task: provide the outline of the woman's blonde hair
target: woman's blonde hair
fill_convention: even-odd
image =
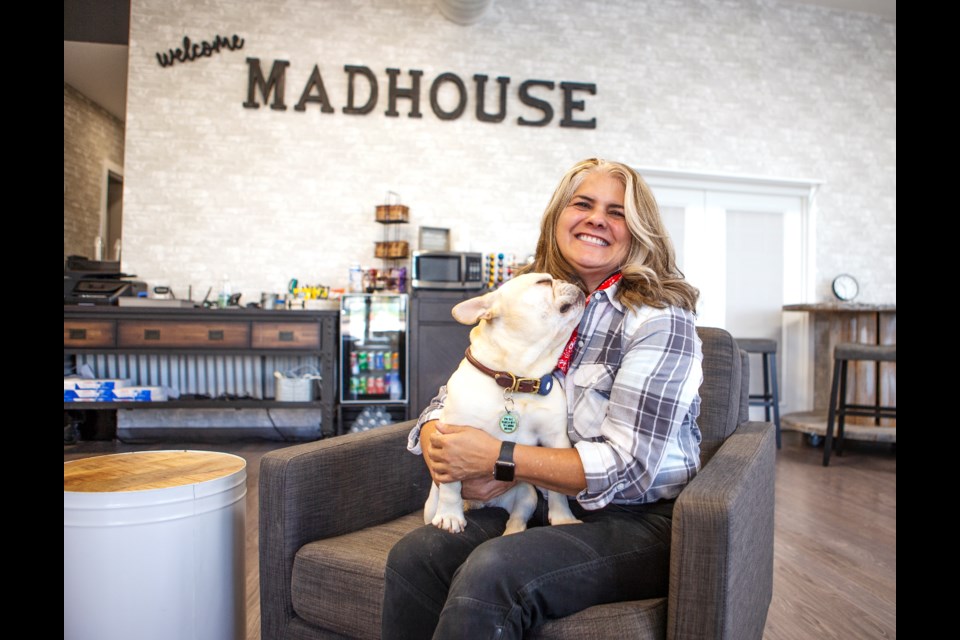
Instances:
[[[624,164],[595,158],[580,161],[564,175],[554,193],[543,215],[534,262],[521,271],[547,272],[556,277],[577,284],[589,294],[583,281],[567,260],[560,254],[556,233],[558,219],[587,175],[599,173],[609,175],[619,180],[625,187],[624,210],[626,223],[631,236],[630,245],[621,270],[623,277],[618,288],[617,297],[622,303],[631,308],[647,305],[659,308],[675,306],[695,312],[699,291],[687,282],[677,267],[672,243],[663,224],[658,206],[649,187],[636,171]]]

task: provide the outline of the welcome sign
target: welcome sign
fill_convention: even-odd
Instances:
[[[380,100],[380,85],[386,80],[386,117],[400,117],[399,101],[406,101],[407,118],[422,119],[421,99],[426,96],[432,113],[438,120],[455,120],[465,115],[471,94],[474,99],[473,116],[480,122],[501,123],[507,120],[507,99],[511,78],[499,75],[492,84],[488,75],[477,73],[467,82],[457,74],[450,72],[441,73],[431,80],[427,89],[422,70],[409,69],[404,79],[399,68],[385,68],[386,79],[365,65],[344,65],[341,88],[345,94],[340,111],[347,115],[366,115],[374,112]],[[555,120],[555,104],[561,113],[558,125],[565,128],[596,129],[597,117],[586,117],[586,96],[596,95],[596,83],[528,79],[517,83],[518,100],[536,113],[536,117],[517,116],[515,123],[520,126],[545,127]],[[284,60],[273,60],[267,75],[259,58],[247,57],[247,98],[241,105],[249,110],[267,106],[274,111],[287,111],[287,72],[291,62]],[[161,67],[171,67],[176,62],[191,62],[225,50],[232,51],[244,48],[245,40],[235,34],[229,37],[217,36],[211,41],[193,42],[185,35],[181,46],[155,54]],[[323,115],[336,113],[318,64],[314,64],[310,74],[297,94],[294,111],[305,111],[314,104]]]
[[[596,84],[577,82],[556,82],[548,80],[523,80],[518,87],[518,96],[521,103],[539,112],[539,118],[529,119],[521,116],[516,119],[517,125],[541,127],[548,125],[554,118],[554,108],[549,98],[558,85],[562,115],[558,126],[589,129],[596,129],[596,118],[582,119],[575,117],[586,109],[582,95],[596,95]],[[273,60],[269,76],[265,76],[259,58],[248,58],[248,92],[243,107],[253,109],[261,108],[260,98],[274,110],[286,111],[286,71],[290,63],[284,60]],[[438,75],[431,81],[428,92],[431,111],[439,120],[456,120],[465,113],[470,91],[463,79],[454,73],[446,72]],[[370,68],[360,65],[344,65],[346,97],[341,113],[352,115],[365,115],[374,111],[378,104],[380,81]],[[387,90],[385,117],[399,117],[398,101],[405,100],[409,106],[407,118],[422,118],[421,104],[423,71],[412,69],[408,71],[409,78],[402,82],[400,68],[386,68]],[[497,123],[505,121],[507,116],[507,91],[512,79],[503,76],[496,78],[496,108],[488,111],[487,102],[488,75],[474,74],[472,80],[475,103],[474,115],[478,121]],[[304,111],[312,104],[317,104],[321,112],[331,114],[336,111],[332,105],[318,65],[314,65],[294,107],[296,111]],[[453,104],[441,105],[440,94],[443,89],[455,99]]]

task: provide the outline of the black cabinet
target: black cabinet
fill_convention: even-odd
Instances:
[[[411,297],[411,338],[410,353],[411,359],[410,418],[416,418],[459,365],[469,344],[469,334],[472,327],[458,323],[451,315],[452,308],[459,302],[481,295],[484,291],[451,291],[415,290]]]

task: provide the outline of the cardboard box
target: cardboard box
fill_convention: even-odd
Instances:
[[[88,379],[77,377],[64,377],[64,390],[92,390],[96,391],[101,390],[112,390],[117,387],[129,386],[132,380],[126,379]]]

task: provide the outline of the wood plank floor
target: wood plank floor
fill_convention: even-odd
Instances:
[[[849,442],[844,457],[832,457],[828,469],[821,466],[822,449],[811,447],[799,433],[784,432],[782,450],[778,452],[776,490],[776,521],[773,599],[768,614],[764,640],[896,638],[896,452],[888,445]],[[260,441],[207,444],[175,442],[141,445],[126,444],[113,441],[84,441],[64,447],[64,461],[96,455],[139,450],[186,449],[226,451],[247,459],[248,484],[246,522],[247,618],[248,640],[260,640],[258,554],[258,482],[260,458],[264,453],[290,444]]]

